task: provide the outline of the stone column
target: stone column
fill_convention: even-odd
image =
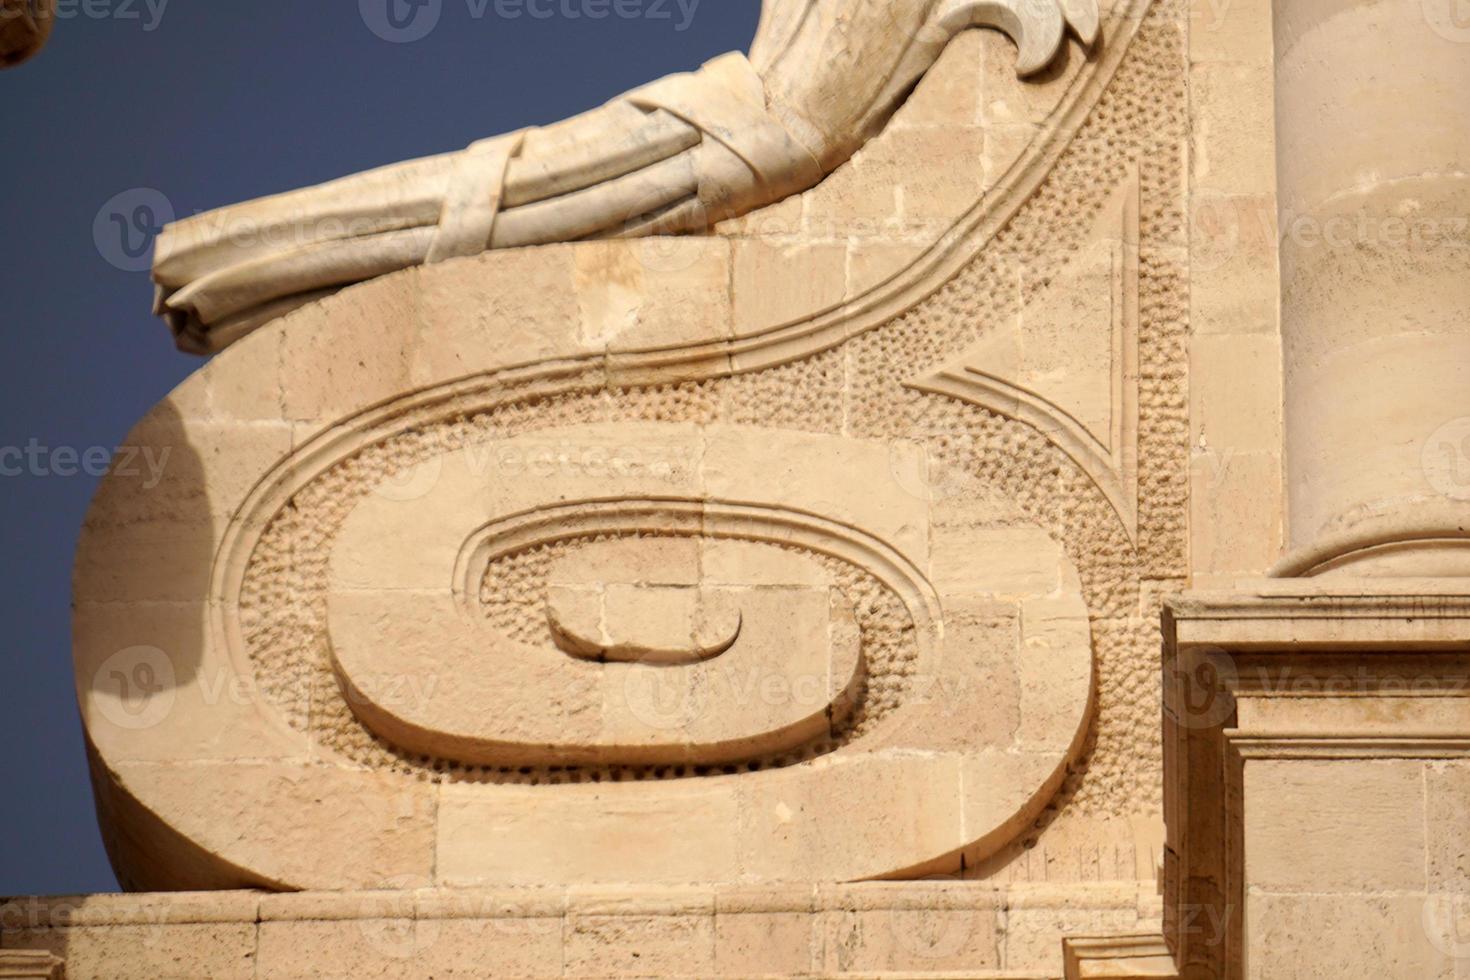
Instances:
[[[1456,19],[1454,0],[1278,0],[1274,14],[1289,534],[1292,553],[1276,574],[1470,575],[1470,259],[1470,25]]]

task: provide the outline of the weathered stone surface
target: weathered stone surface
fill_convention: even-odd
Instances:
[[[246,891],[187,896],[152,894],[5,904],[0,953],[48,951],[66,959],[66,976],[94,980],[184,980],[198,977],[341,978],[497,977],[530,978],[598,977],[911,976],[1061,975],[1061,942],[1016,941],[1002,911],[1013,905],[1033,920],[1050,908],[1059,923],[1115,923],[1127,931],[1140,929],[1139,898],[1147,886],[1080,885],[1064,895],[1054,887],[937,880],[850,886],[674,888],[583,887],[566,891],[533,887],[495,891],[416,888],[411,876],[392,883],[394,891],[270,895]]]

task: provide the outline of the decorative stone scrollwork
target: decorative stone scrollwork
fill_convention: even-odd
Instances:
[[[801,215],[835,221],[837,239],[772,246],[743,223],[779,218],[789,204],[725,225],[713,236],[500,249],[382,276],[290,314],[217,357],[145,420],[128,442],[173,454],[159,485],[145,490],[116,473],[102,486],[79,551],[76,640],[79,689],[114,861],[130,888],[373,888],[408,875],[444,887],[605,882],[819,882],[969,872],[1022,846],[1050,803],[1111,819],[1154,792],[1142,729],[1155,729],[1154,639],[1138,613],[1182,566],[1181,385],[1172,349],[1182,330],[1169,236],[1179,231],[1177,159],[1145,152],[1183,111],[1143,81],[1170,72],[1172,31],[1131,8],[1112,12],[1108,46],[1040,85],[1030,121],[970,170],[936,173],[922,152],[957,131],[963,147],[992,143],[966,106],[982,60],[977,35],[954,43],[896,122],[799,202]],[[1043,415],[928,383],[957,367],[978,369],[1045,399]],[[882,165],[914,168],[901,240],[852,232],[841,221],[899,196]],[[452,223],[423,225],[452,253],[509,214],[465,191]],[[955,121],[924,129],[925,91],[956,93]],[[839,289],[807,291],[806,264],[834,256]],[[1049,372],[1059,351],[1076,356],[1075,384],[1058,386]],[[500,151],[484,146],[466,171],[500,172]],[[1008,342],[1024,355],[1003,364],[980,349]],[[512,197],[517,157],[505,154],[502,202]]]
[[[1040,73],[1059,56],[1068,26],[1089,46],[1100,29],[1096,0],[766,0],[751,60],[735,52],[692,73],[669,76],[556,126],[479,141],[463,153],[427,158],[190,218],[168,227],[160,239],[153,273],[158,286],[157,308],[185,349],[214,351],[268,320],[345,285],[404,268],[496,249],[596,238],[622,238],[701,231],[814,186],[880,131],[916,82],[927,73],[952,38],[968,28],[991,27],[1005,31],[1018,45],[1018,74]]]

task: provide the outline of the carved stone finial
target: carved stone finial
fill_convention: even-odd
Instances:
[[[62,980],[64,962],[45,950],[0,950],[0,977],[4,980]]]

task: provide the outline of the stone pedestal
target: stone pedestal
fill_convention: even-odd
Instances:
[[[1464,843],[1470,830],[1470,593],[1462,586],[1406,581],[1365,583],[1265,582],[1237,593],[1201,593],[1170,602],[1165,615],[1166,747],[1166,932],[1185,979],[1292,976],[1457,978],[1470,966],[1470,864]]]
[[[1050,980],[1064,975],[1063,938],[1160,931],[1157,622],[1160,600],[1189,574],[1185,244],[1187,109],[1181,5],[1121,1],[1105,10],[1104,44],[1090,54],[1073,38],[1053,72],[1019,82],[1011,43],[991,33],[963,32],[863,152],[808,192],[692,237],[507,247],[381,275],[245,329],[140,423],[128,440],[159,472],[119,464],[101,486],[81,538],[75,581],[75,666],[104,836],[127,896],[7,905],[0,947],[48,950],[77,978],[398,976],[907,976]]]
[[[32,950],[0,948],[0,978],[7,980],[62,980],[64,961],[43,949]]]

